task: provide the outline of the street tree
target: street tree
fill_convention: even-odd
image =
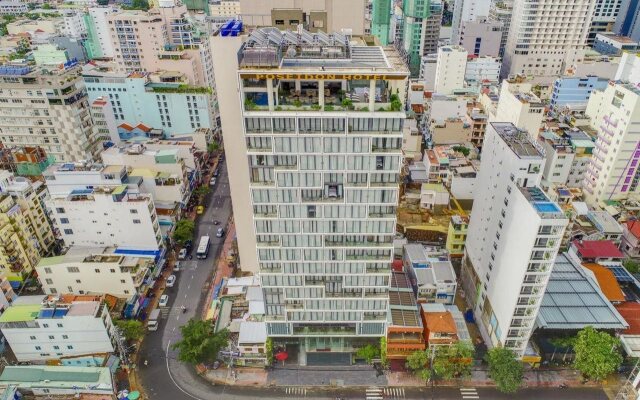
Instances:
[[[467,342],[458,342],[454,344],[438,346],[424,351],[417,351],[408,356],[406,365],[414,374],[424,380],[428,380],[434,378],[451,379],[468,377],[471,373],[471,367],[474,353],[474,349],[471,343]]]
[[[192,240],[195,228],[195,224],[192,220],[186,219],[182,219],[176,223],[176,226],[174,230],[173,237],[174,241],[183,246],[187,241]]]
[[[485,359],[489,365],[489,375],[496,383],[498,390],[504,393],[515,393],[521,387],[523,380],[523,365],[517,358],[515,353],[509,349],[501,347],[495,347],[487,352]]]
[[[446,379],[463,378],[471,375],[471,369],[474,352],[474,347],[469,341],[461,341],[449,346],[439,346],[435,347],[435,353],[433,357],[433,370],[436,376]]]
[[[376,346],[372,344],[367,345],[360,348],[355,352],[357,357],[365,359],[367,363],[371,363],[373,359],[380,358],[380,347]]]
[[[431,376],[430,361],[430,350],[419,350],[412,353],[407,357],[406,366],[411,372],[422,380],[426,381],[430,380]]]
[[[575,342],[573,346],[575,355],[574,367],[581,372],[585,378],[598,381],[605,378],[616,370],[622,362],[623,358],[620,352],[620,340],[605,332],[600,332],[589,326],[578,332]]]
[[[179,352],[178,357],[180,361],[192,364],[196,364],[215,361],[220,350],[227,348],[229,341],[229,331],[226,329],[215,333],[214,328],[210,322],[201,320],[191,319],[187,324],[181,327],[182,339],[171,347]]]
[[[115,324],[121,331],[125,339],[130,340],[136,340],[140,339],[144,336],[145,332],[144,326],[142,322],[137,320],[116,320]]]
[[[202,185],[193,190],[193,194],[199,197],[201,196],[205,196],[207,194],[211,191],[210,187],[209,187],[205,185]]]

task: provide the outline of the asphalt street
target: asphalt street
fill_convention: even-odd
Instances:
[[[223,162],[215,188],[207,195],[205,213],[198,218],[194,239],[193,260],[182,261],[182,271],[176,273],[178,283],[164,292],[170,296],[168,317],[162,319],[158,331],[148,333],[141,349],[139,369],[141,380],[150,399],[163,400],[191,399],[195,400],[293,399],[379,399],[410,399],[475,400],[514,399],[594,400],[607,399],[601,389],[562,389],[556,388],[523,390],[514,395],[504,395],[491,388],[388,388],[305,388],[301,386],[258,388],[213,385],[197,375],[192,367],[181,363],[176,359],[177,353],[169,347],[180,339],[180,327],[196,314],[200,315],[213,275],[215,265],[225,239],[214,236],[218,227],[225,227],[232,211],[227,170]],[[206,234],[211,237],[211,248],[207,259],[198,261],[194,256],[199,238]],[[184,314],[179,307],[183,305],[188,308]],[[212,225],[214,220],[221,221],[219,226]],[[143,366],[144,360],[148,360],[148,366]]]

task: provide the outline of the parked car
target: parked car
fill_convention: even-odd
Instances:
[[[216,169],[213,174],[214,177],[218,177],[219,173],[219,169]]]
[[[216,237],[220,238],[223,237],[225,232],[223,228],[218,228],[216,235]]]
[[[173,287],[176,281],[176,276],[174,275],[170,275],[167,279],[166,283],[166,287]]]
[[[168,305],[169,297],[168,295],[164,294],[160,297],[159,303],[159,307],[165,307]]]
[[[200,215],[204,213],[204,206],[200,205],[196,208],[196,212],[199,216]]]
[[[178,255],[178,259],[181,260],[182,260],[186,259],[187,255],[187,250],[186,248],[182,248],[179,253]]]
[[[174,266],[173,269],[174,272],[179,272],[181,270],[180,265],[181,264],[180,261],[177,261]]]
[[[217,178],[213,177],[212,179],[211,177],[210,184],[211,186],[215,186],[216,182],[217,182]]]

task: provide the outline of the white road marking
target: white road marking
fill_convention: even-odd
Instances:
[[[176,387],[182,392],[191,398],[195,400],[204,400],[190,394],[180,387],[175,380],[172,375],[169,366],[169,358],[168,353],[170,346],[171,341],[169,341],[167,345],[166,352],[166,358],[165,356],[166,362],[166,366],[168,374],[171,380]]]

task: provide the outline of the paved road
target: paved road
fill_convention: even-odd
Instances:
[[[205,260],[189,260],[182,262],[183,270],[177,273],[178,279],[176,285],[165,292],[170,296],[168,317],[162,320],[158,332],[149,332],[141,350],[140,364],[146,359],[150,362],[148,366],[140,365],[140,376],[150,398],[154,400],[171,400],[184,399],[203,400],[292,399],[334,399],[338,397],[351,400],[378,399],[380,394],[385,399],[433,399],[452,400],[513,399],[514,395],[503,395],[490,388],[469,389],[449,388],[436,388],[433,392],[426,388],[403,389],[399,388],[361,388],[309,389],[301,387],[285,387],[257,388],[214,386],[197,376],[192,368],[176,361],[176,352],[170,349],[170,345],[180,339],[180,327],[202,310],[203,302],[212,279],[215,262],[218,257],[223,244],[223,239],[215,237],[216,229],[227,222],[231,212],[231,203],[226,165],[222,164],[215,189],[206,197],[207,207],[205,213],[198,220],[194,244],[194,253],[200,236],[208,234],[212,241],[209,257]],[[567,399],[592,400],[607,399],[600,389],[554,389],[530,389],[519,392],[516,397],[520,399]],[[187,306],[187,312],[183,314],[180,310],[181,305]],[[213,225],[213,220],[221,221],[221,225],[217,226]]]

